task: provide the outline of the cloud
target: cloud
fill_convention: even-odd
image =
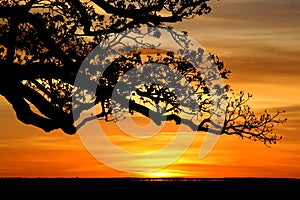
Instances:
[[[299,10],[300,4],[296,3],[294,5],[289,1],[282,0],[248,1],[232,0],[234,1],[214,1],[210,4],[213,8],[213,12],[207,15],[196,17],[195,19],[184,21],[175,25],[175,29],[188,31],[190,36],[198,41],[207,51],[218,55],[224,63],[226,67],[232,71],[228,83],[233,86],[233,89],[237,88],[243,90],[242,86],[250,93],[261,95],[261,99],[271,99],[286,104],[295,104],[295,96],[299,95],[298,89],[300,86],[300,34],[300,15],[296,14],[296,10]],[[280,91],[284,92],[282,99],[272,97]]]

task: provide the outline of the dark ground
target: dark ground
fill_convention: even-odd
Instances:
[[[281,197],[285,199],[299,199],[300,193],[300,179],[291,179],[279,178],[275,179],[267,178],[230,178],[218,179],[208,178],[182,179],[178,178],[170,179],[152,179],[116,178],[27,178],[0,178],[0,198],[7,195],[7,199],[12,199],[13,196],[24,198],[25,196],[32,197],[36,196],[40,199],[58,199],[63,195],[68,196],[67,200],[73,197],[85,196],[93,199],[122,199],[134,198],[141,199],[158,198],[163,196],[169,199],[173,197],[184,197],[184,199],[194,198],[198,199],[204,196],[213,198],[218,197],[226,198],[237,197],[240,199],[247,199],[251,198],[262,199],[268,199]]]

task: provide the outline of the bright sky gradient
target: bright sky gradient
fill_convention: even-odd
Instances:
[[[100,163],[85,148],[77,134],[72,136],[56,131],[46,134],[36,127],[25,125],[16,120],[14,111],[4,98],[0,96],[0,177],[143,177],[147,176],[156,177],[293,177],[300,178],[300,37],[300,0],[222,0],[210,2],[213,10],[210,14],[176,24],[175,29],[180,30],[185,30],[189,32],[189,36],[195,39],[208,51],[219,55],[226,65],[232,72],[228,83],[237,91],[242,90],[253,94],[253,99],[249,102],[254,110],[260,111],[266,108],[272,112],[282,108],[288,112],[282,116],[288,118],[288,122],[275,129],[276,133],[283,136],[283,140],[269,148],[260,143],[244,140],[235,136],[221,136],[212,152],[202,160],[198,158],[199,150],[205,134],[197,135],[194,142],[182,157],[168,167],[149,174],[134,174],[117,171]],[[145,147],[158,148],[170,139],[170,134],[161,134],[155,140],[145,139],[139,143],[130,139],[125,139],[120,133],[114,132],[110,139],[130,150],[140,150]],[[116,155],[115,158],[122,162],[127,162]],[[110,124],[102,124],[108,128],[113,129]],[[165,131],[171,131],[171,127]]]

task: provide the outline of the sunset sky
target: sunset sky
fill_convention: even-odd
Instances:
[[[46,133],[38,128],[19,122],[11,106],[0,95],[0,177],[279,177],[300,178],[300,45],[300,0],[216,0],[209,3],[212,7],[213,11],[209,15],[199,17],[173,25],[175,29],[188,31],[190,37],[198,41],[207,51],[218,55],[225,64],[232,72],[227,83],[236,91],[242,90],[254,95],[249,103],[252,109],[258,112],[268,109],[271,113],[283,109],[287,111],[281,117],[288,118],[288,122],[275,128],[276,133],[283,136],[282,140],[269,148],[259,142],[254,142],[234,136],[221,135],[211,153],[201,160],[198,156],[205,133],[197,135],[193,143],[189,148],[178,160],[162,169],[149,173],[143,173],[139,174],[122,172],[105,165],[92,156],[82,142],[78,134],[68,135],[59,130]],[[127,150],[140,151],[149,145],[152,149],[159,148],[171,139],[173,129],[169,127],[153,139],[144,139],[139,142],[126,138],[118,132],[113,132],[110,138]],[[100,122],[104,129],[116,130],[113,124]],[[115,155],[115,159],[120,163],[129,161]],[[146,159],[145,163],[152,162]]]

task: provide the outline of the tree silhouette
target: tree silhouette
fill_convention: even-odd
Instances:
[[[212,112],[212,97],[206,83],[217,77],[213,75],[204,75],[198,72],[190,62],[171,51],[165,51],[143,57],[146,52],[140,51],[133,51],[114,60],[99,80],[96,93],[86,101],[90,91],[74,94],[74,83],[79,69],[87,55],[100,43],[116,33],[143,26],[152,27],[165,27],[169,24],[192,18],[199,15],[208,14],[211,10],[207,3],[210,0],[150,0],[120,0],[116,1],[108,0],[49,0],[45,1],[35,0],[2,0],[0,4],[0,64],[3,70],[0,75],[0,92],[13,107],[19,120],[24,123],[33,125],[42,129],[46,132],[61,128],[66,134],[73,134],[90,119],[117,120],[122,117],[115,112],[119,109],[120,113],[127,107],[131,114],[139,113],[154,120],[156,124],[160,124],[163,120],[186,124],[193,130],[214,132],[214,128],[222,128],[222,134],[235,135],[245,138],[261,141],[267,144],[272,144],[281,139],[273,131],[273,127],[286,121],[277,118],[281,112],[271,115],[267,111],[258,117],[246,103],[252,96],[243,92],[235,94],[229,85],[225,85],[224,92],[227,101],[226,114],[223,128],[211,120]],[[113,101],[112,96],[117,83],[130,70],[149,63],[161,64],[182,75],[193,88],[196,95],[197,106],[192,109],[184,109],[189,106],[190,97],[180,102],[172,90],[158,83],[146,83],[137,88],[124,80],[124,84],[129,90],[124,94],[119,93],[118,102]],[[95,116],[88,117],[75,128],[74,122],[83,110],[88,109],[98,104],[102,110]],[[218,56],[210,54],[209,58],[213,60],[222,79],[227,79],[230,73]],[[183,117],[184,113],[189,114],[200,113],[198,124]],[[167,80],[168,76],[165,69],[157,67],[158,72]],[[194,55],[204,53],[200,50]],[[98,74],[94,71],[85,73]],[[160,37],[158,32],[154,37]]]

